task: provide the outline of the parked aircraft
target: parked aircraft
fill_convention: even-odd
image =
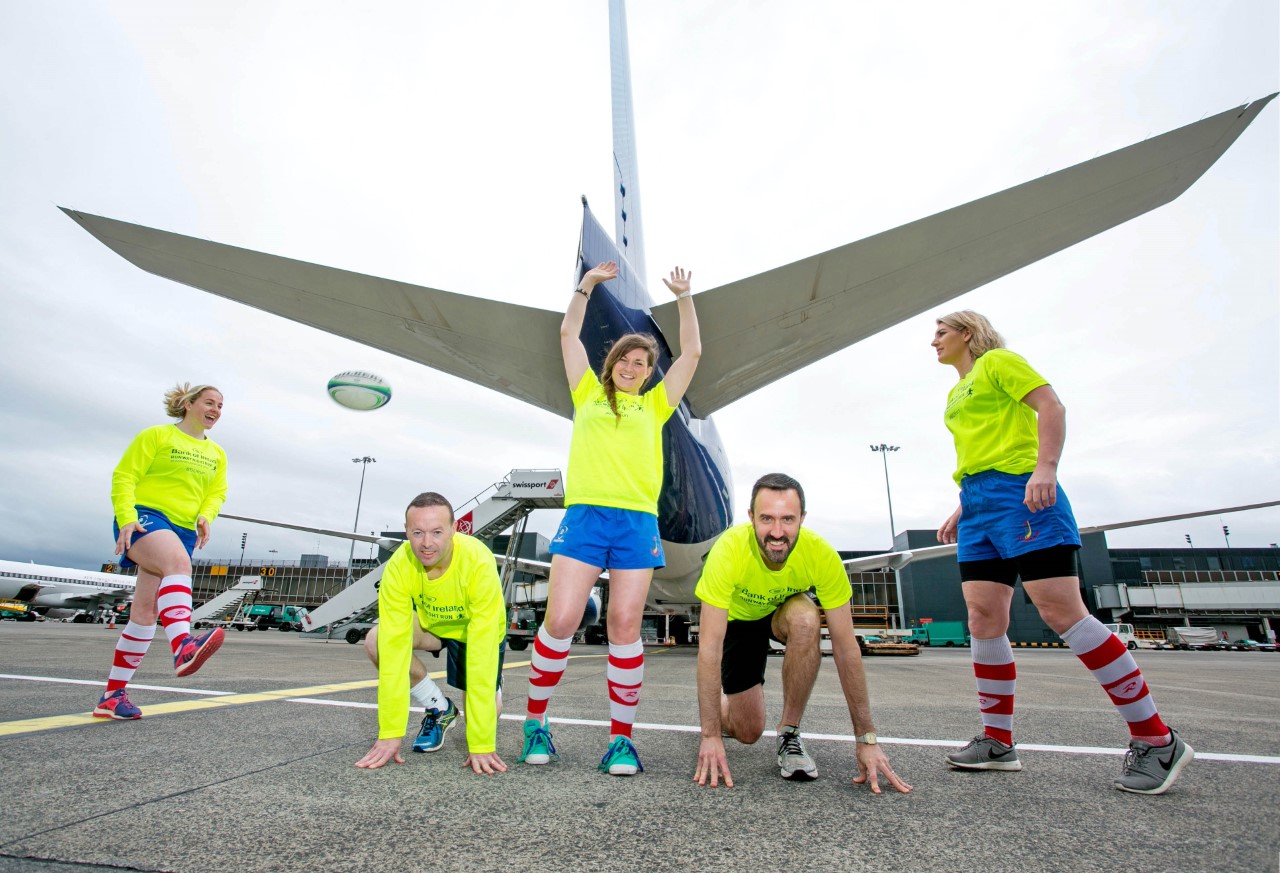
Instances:
[[[1274,94],[1158,136],[918,221],[696,295],[704,351],[696,378],[664,431],[665,479],[659,503],[659,523],[668,565],[654,577],[649,605],[662,611],[693,603],[693,587],[710,546],[732,521],[734,508],[728,459],[710,415],[735,400],[871,335],[1175,199],[1208,170],[1271,100]],[[557,340],[562,313],[464,295],[283,258],[64,208],[83,228],[140,269],[408,358],[568,418],[573,414]],[[634,330],[654,334],[661,348],[655,381],[678,353],[678,319],[674,302],[655,304],[645,289],[641,216],[624,3],[610,0],[615,186],[614,239],[610,239],[585,202],[578,248],[578,276],[600,261],[617,260],[621,274],[590,298],[582,335],[593,367],[598,369],[615,337]]]
[[[11,599],[24,602],[41,613],[53,618],[68,616],[80,610],[91,613],[103,605],[115,605],[132,599],[136,582],[133,576],[19,562],[0,560],[0,599]]]

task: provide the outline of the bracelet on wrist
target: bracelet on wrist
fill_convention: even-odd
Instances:
[[[589,299],[590,295],[586,291],[579,287],[580,288],[575,288],[575,293],[581,294]]]
[[[693,296],[691,290],[685,292],[681,294],[676,295],[675,300],[679,300]]]

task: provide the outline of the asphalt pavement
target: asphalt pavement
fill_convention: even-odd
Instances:
[[[695,680],[696,649],[650,649],[635,738],[646,772],[626,779],[595,770],[608,742],[604,647],[578,646],[549,709],[560,762],[544,767],[518,765],[529,653],[507,652],[498,748],[510,772],[483,778],[462,767],[466,734],[460,722],[435,755],[405,753],[406,763],[371,772],[353,767],[376,737],[374,672],[359,646],[312,641],[279,631],[233,634],[196,676],[177,681],[161,634],[136,677],[130,695],[145,713],[139,722],[87,718],[101,691],[117,633],[98,625],[2,622],[0,626],[0,871],[126,870],[203,871],[331,870],[588,871],[1095,871],[1277,871],[1280,839],[1280,654],[1140,651],[1136,654],[1163,715],[1197,751],[1197,760],[1163,797],[1136,796],[1112,789],[1127,738],[1122,722],[1084,667],[1066,650],[1019,650],[1016,732],[1025,769],[1017,773],[950,771],[942,757],[980,731],[967,649],[925,650],[920,656],[865,659],[876,727],[896,771],[915,787],[911,794],[875,794],[849,780],[857,772],[852,731],[833,663],[825,658],[801,728],[821,776],[808,784],[780,780],[771,735],[750,747],[727,741],[735,788],[698,787],[692,780],[698,744]],[[781,710],[781,658],[771,658],[765,687],[770,725]]]

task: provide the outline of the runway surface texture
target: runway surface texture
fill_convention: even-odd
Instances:
[[[117,634],[100,625],[0,623],[0,871],[516,870],[569,871],[1113,871],[1276,871],[1280,845],[1280,654],[1221,652],[1137,652],[1162,714],[1197,749],[1197,760],[1163,797],[1137,796],[1112,789],[1128,735],[1105,695],[1069,651],[1019,649],[1016,726],[1024,770],[1016,773],[950,771],[942,758],[980,730],[967,649],[928,649],[918,656],[865,659],[877,730],[895,769],[915,786],[910,795],[874,794],[849,780],[856,772],[853,732],[832,661],[824,661],[801,728],[821,773],[817,782],[793,783],[779,779],[772,735],[749,747],[727,741],[735,788],[698,787],[692,780],[698,744],[694,648],[650,649],[635,740],[646,771],[632,778],[611,777],[595,769],[608,741],[604,647],[578,646],[549,710],[560,762],[544,767],[518,766],[529,652],[507,652],[498,749],[511,771],[485,778],[462,768],[466,730],[459,722],[435,755],[405,753],[406,763],[368,772],[353,767],[376,737],[374,672],[358,645],[312,641],[281,632],[231,633],[221,651],[192,678],[176,680],[161,633],[136,677],[130,696],[145,712],[140,722],[88,718],[102,688]],[[781,702],[781,658],[770,658],[766,686],[769,725],[777,720]]]

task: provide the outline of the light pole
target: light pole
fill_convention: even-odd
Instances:
[[[895,527],[893,519],[891,495],[887,465],[887,456],[889,452],[897,452],[900,447],[883,444],[877,445],[870,445],[871,451],[881,453],[884,468],[888,503],[891,535],[889,548],[892,552],[894,545]],[[902,593],[901,569],[894,569],[895,585],[898,607],[898,625],[900,629],[906,627],[905,610]]]
[[[364,480],[368,464],[372,463],[376,463],[376,459],[365,455],[364,457],[352,459],[353,463],[361,464],[362,468],[355,520],[353,524],[353,533],[357,533]],[[354,577],[352,566],[355,540],[352,540],[349,553],[348,572],[348,580],[352,581]]]
[[[890,446],[882,442],[880,445],[870,445],[871,451],[881,453],[884,468],[889,514],[891,534],[890,549],[892,549],[896,530],[893,519],[892,504],[888,470],[887,467],[887,453],[898,451],[900,447],[896,446]]]

